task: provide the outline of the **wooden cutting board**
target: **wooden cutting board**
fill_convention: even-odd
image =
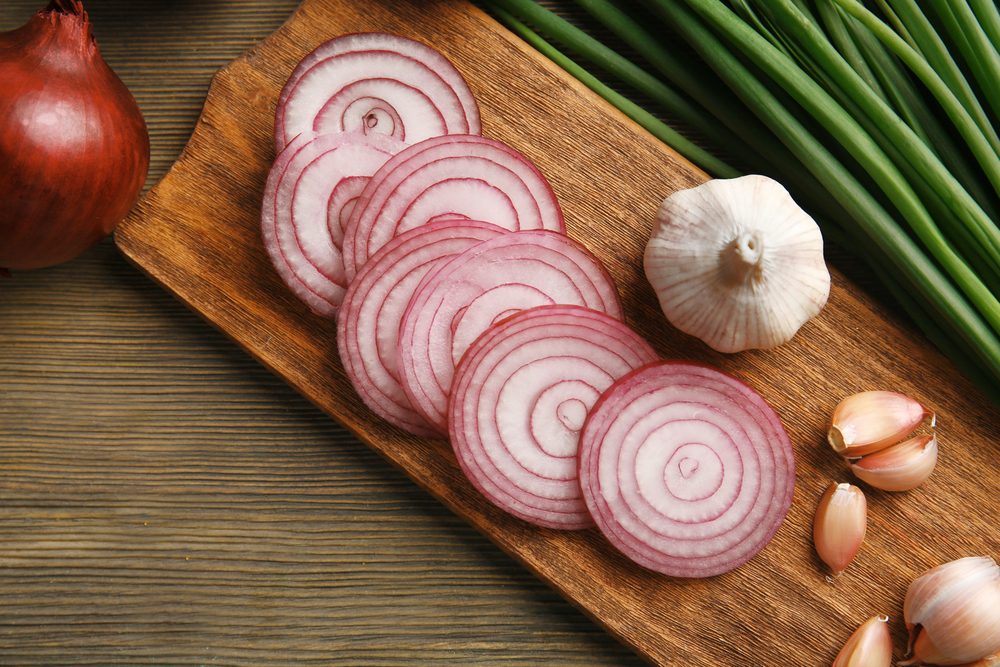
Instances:
[[[217,74],[198,126],[181,158],[119,228],[116,242],[127,257],[294,387],[638,653],[656,664],[713,665],[828,665],[854,627],[877,612],[890,614],[899,656],[903,637],[900,605],[908,582],[926,568],[964,555],[999,555],[1000,473],[997,463],[1000,414],[907,324],[880,315],[877,305],[836,271],[829,306],[790,343],[774,351],[722,356],[667,325],[643,276],[640,258],[659,201],[672,191],[704,181],[703,174],[533,51],[472,5],[456,0],[306,0],[284,28]],[[729,574],[706,580],[677,580],[642,570],[614,552],[594,530],[566,534],[532,527],[495,510],[463,478],[447,443],[410,437],[375,419],[354,395],[337,359],[333,323],[312,315],[284,287],[268,262],[257,231],[263,186],[273,154],[271,134],[275,102],[284,81],[302,55],[335,34],[372,30],[396,32],[427,42],[449,56],[467,78],[481,106],[485,135],[510,143],[533,159],[548,177],[563,205],[570,234],[600,256],[618,282],[629,323],[650,339],[664,356],[695,359],[722,367],[757,388],[779,412],[796,448],[798,471],[793,507],[773,542],[750,563]],[[856,563],[834,583],[826,580],[811,547],[811,521],[816,501],[829,482],[849,477],[824,443],[825,422],[837,401],[848,393],[885,387],[912,395],[938,410],[942,459],[932,479],[917,491],[901,494],[869,492],[869,534]]]

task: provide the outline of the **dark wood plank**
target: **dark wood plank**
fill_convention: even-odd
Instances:
[[[173,171],[139,206],[116,236],[121,249],[152,276],[327,412],[354,430],[376,450],[646,658],[661,664],[811,664],[831,661],[841,638],[863,619],[881,611],[897,616],[907,582],[924,567],[962,555],[996,552],[998,413],[908,326],[879,313],[873,302],[838,272],[829,307],[790,344],[774,351],[722,357],[667,328],[641,273],[639,259],[658,201],[672,190],[699,182],[703,176],[485,17],[461,2],[367,2],[363,6],[341,0],[307,0],[291,23],[217,76],[198,129]],[[624,561],[592,531],[564,534],[531,528],[494,510],[463,480],[446,445],[405,436],[374,419],[356,400],[335,358],[330,323],[318,320],[288,294],[268,265],[256,231],[262,186],[271,157],[271,116],[278,89],[299,57],[331,33],[373,29],[401,32],[432,43],[459,64],[483,106],[485,133],[522,148],[548,175],[567,212],[569,232],[600,255],[619,282],[630,322],[665,354],[715,363],[748,380],[773,402],[792,435],[800,466],[793,510],[771,546],[744,568],[709,581],[685,582],[656,576]],[[810,547],[810,523],[816,500],[831,478],[844,478],[844,471],[823,443],[824,424],[838,399],[861,388],[888,387],[909,393],[938,409],[943,443],[942,463],[929,484],[907,495],[871,494],[870,538],[857,564],[833,586],[824,581]]]
[[[76,262],[0,282],[0,664],[141,664],[494,665],[638,665],[632,654],[509,557],[127,263],[111,243],[105,243]],[[215,70],[280,26],[297,4],[296,0],[87,0],[105,56],[135,93],[149,121],[153,152],[150,183],[161,178],[187,142]],[[2,0],[0,31],[20,25],[45,0]]]

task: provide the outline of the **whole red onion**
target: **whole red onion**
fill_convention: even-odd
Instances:
[[[91,23],[79,0],[54,0],[22,27],[0,36],[0,268],[31,269],[56,264],[74,258],[110,232],[134,204],[144,182],[149,164],[149,140],[145,122],[133,96],[102,58],[91,31]]]

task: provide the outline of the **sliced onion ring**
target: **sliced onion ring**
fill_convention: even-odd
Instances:
[[[615,285],[599,261],[582,246],[558,232],[533,230],[508,233],[475,246],[426,275],[412,297],[401,322],[397,351],[399,378],[412,406],[443,434],[447,432],[447,403],[455,368],[463,353],[482,332],[496,322],[524,309],[556,303],[585,306],[621,319],[622,313]]]
[[[578,434],[591,407],[605,389],[628,372],[656,360],[657,354],[640,336],[618,320],[603,313],[578,306],[554,305],[526,309],[490,327],[468,348],[456,370],[448,407],[450,439],[461,467],[473,484],[492,502],[508,512],[534,524],[557,529],[580,529],[594,524],[581,494],[578,478]]]
[[[397,234],[436,219],[463,218],[486,221],[510,230],[545,229],[564,231],[563,216],[551,187],[534,165],[520,153],[503,143],[477,136],[452,135],[434,138],[409,147],[387,162],[372,179],[362,194],[347,227],[344,244],[346,269],[349,278],[367,261],[368,257]]]
[[[593,407],[580,438],[580,480],[584,498],[598,526],[611,543],[632,560],[655,571],[677,577],[707,577],[727,572],[745,563],[767,545],[790,508],[794,483],[794,461],[790,441],[776,414],[758,393],[734,378],[705,366],[675,362],[657,362],[626,375],[609,388]]]
[[[359,33],[338,37],[322,44],[300,62],[284,86],[277,106],[275,128],[276,147],[279,151],[299,133],[313,131],[323,133],[346,131],[360,131],[366,134],[383,134],[411,144],[445,133],[478,134],[481,130],[478,106],[463,77],[445,57],[428,46],[401,36],[384,33]]]
[[[400,322],[414,290],[425,275],[453,257],[486,240],[503,235],[507,231],[487,223],[465,220],[439,221],[416,228],[397,237],[375,254],[351,283],[338,316],[337,344],[342,363],[357,392],[367,406],[387,421],[415,435],[436,435],[436,431],[411,406],[397,378],[396,347]]]
[[[298,136],[276,159],[268,176],[262,207],[261,226],[263,242],[275,268],[288,287],[317,314],[331,318],[336,312],[347,286],[339,239],[331,235],[331,228],[339,231],[339,224],[331,225],[331,221],[346,217],[344,209],[353,210],[354,203],[370,176],[404,145],[388,137],[355,134],[315,135],[310,133]]]

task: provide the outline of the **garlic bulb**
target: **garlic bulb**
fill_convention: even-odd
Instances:
[[[845,483],[833,483],[822,496],[815,515],[813,530],[815,548],[821,560],[828,565],[835,576],[840,574],[853,560],[864,539],[867,522],[867,503],[863,492],[856,486]]]
[[[993,559],[984,557],[968,557],[946,563],[925,572],[910,585],[904,601],[903,614],[910,636],[912,658],[901,665],[956,665],[977,661],[1000,650],[1000,568]]]
[[[892,643],[888,625],[888,616],[880,615],[870,619],[859,627],[850,637],[832,663],[832,667],[890,667],[892,659]]]
[[[782,185],[765,176],[749,175],[738,178],[712,180],[694,188],[678,191],[664,200],[657,217],[658,223],[645,250],[644,265],[646,275],[658,296],[664,314],[673,325],[722,352],[735,352],[755,348],[772,348],[789,340],[805,322],[818,314],[828,299],[831,278],[823,258],[823,239],[817,224],[797,205]]]

